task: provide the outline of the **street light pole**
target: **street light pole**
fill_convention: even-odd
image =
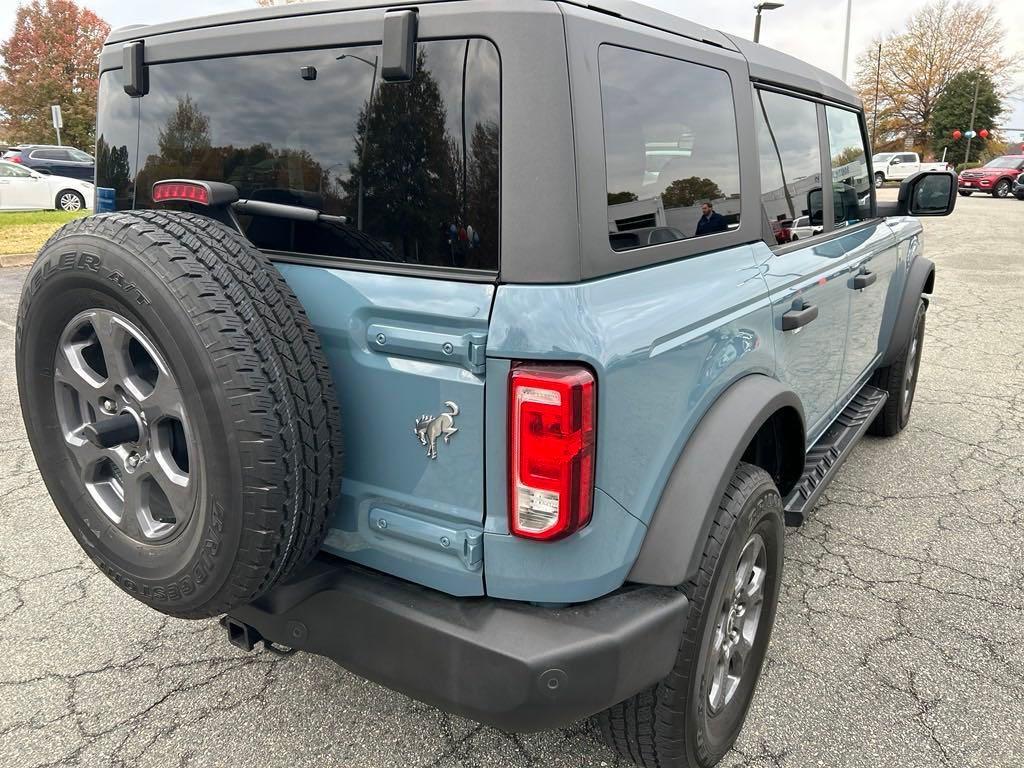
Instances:
[[[872,112],[871,146],[873,152],[875,146],[877,126],[878,110],[879,110],[878,101],[880,85],[880,76],[882,49],[882,44],[880,41],[878,45],[876,72],[876,82]]]
[[[753,38],[753,42],[758,43],[760,38],[761,22],[761,17],[762,11],[773,10],[780,8],[784,6],[784,2],[761,2],[754,6],[756,11],[754,33]]]
[[[847,79],[850,36],[851,25],[852,7],[853,0],[847,0],[846,24],[845,29],[842,70],[842,79],[845,83]]]
[[[965,166],[969,163],[971,144],[973,136],[969,134],[974,132],[978,95],[980,80],[980,71],[976,76],[970,124],[965,156]]]

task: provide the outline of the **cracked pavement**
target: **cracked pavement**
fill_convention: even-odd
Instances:
[[[730,768],[1016,766],[1024,763],[1024,339],[1017,328],[1024,289],[1024,202],[962,197],[952,218],[925,221],[925,252],[938,266],[937,292],[928,314],[923,363],[911,424],[900,437],[863,440],[804,527],[788,533],[783,593],[766,667],[741,739],[722,765]],[[13,363],[15,314],[24,268],[0,270],[0,648],[0,766],[282,766],[627,766],[599,744],[587,723],[559,731],[514,737],[452,716],[360,679],[319,657],[242,653],[228,644],[216,622],[170,620],[133,601],[108,582],[78,548],[55,511],[37,472],[20,419]]]

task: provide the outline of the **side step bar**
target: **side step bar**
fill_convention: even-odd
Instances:
[[[841,413],[807,454],[803,476],[785,500],[785,522],[787,526],[798,526],[802,524],[824,490],[835,475],[849,454],[883,407],[888,397],[888,393],[870,385],[865,385]]]

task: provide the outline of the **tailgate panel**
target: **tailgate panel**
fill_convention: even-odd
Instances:
[[[306,309],[324,345],[340,401],[345,460],[340,500],[331,516],[325,551],[424,585],[458,595],[483,595],[482,531],[484,512],[484,399],[483,352],[494,285],[464,283],[289,264],[277,265]],[[447,402],[457,405],[458,414],[438,425],[457,428],[446,444],[441,430],[426,428],[424,446],[415,432],[416,419],[452,412]],[[430,433],[436,434],[436,459],[429,458]]]

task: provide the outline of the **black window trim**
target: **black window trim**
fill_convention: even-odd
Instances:
[[[598,62],[602,48],[608,47],[674,60],[681,64],[687,64],[716,70],[726,76],[733,104],[733,114],[736,131],[737,150],[736,157],[737,176],[742,191],[741,143],[739,120],[735,107],[736,97],[736,84],[727,70],[709,64],[682,58],[678,56],[663,54],[613,43],[602,43],[598,49]],[[744,221],[744,204],[741,190],[740,197],[740,217],[736,229],[731,229],[723,232],[660,243],[650,243],[632,248],[619,250],[609,247],[616,254],[632,254],[653,249],[678,247],[684,243],[720,241],[730,235],[738,232]],[[606,181],[605,186],[607,190],[607,164],[608,156],[607,137],[604,128],[603,82],[599,87],[602,120],[601,129],[604,152],[602,164]],[[699,253],[688,254],[685,258],[720,249],[729,246],[723,245],[718,247],[702,248],[698,249]],[[600,66],[598,66],[598,77],[600,81]]]
[[[746,145],[747,125],[752,116],[753,105],[749,98],[749,70],[744,59],[737,53],[701,42],[628,26],[612,28],[589,19],[576,18],[568,30],[570,47],[580,46],[581,54],[570,59],[570,84],[573,94],[573,119],[576,138],[577,182],[579,193],[581,248],[581,276],[584,281],[707,255],[759,241],[761,234],[760,218],[749,208],[755,182],[748,171],[752,163],[756,163],[756,153]],[[607,231],[607,183],[606,152],[598,58],[603,46],[613,47],[675,60],[681,63],[719,70],[728,78],[734,113],[740,186],[741,217],[738,229],[711,235],[617,251],[612,248]],[[585,163],[582,158],[601,156],[601,163]],[[600,192],[599,202],[595,190]]]

